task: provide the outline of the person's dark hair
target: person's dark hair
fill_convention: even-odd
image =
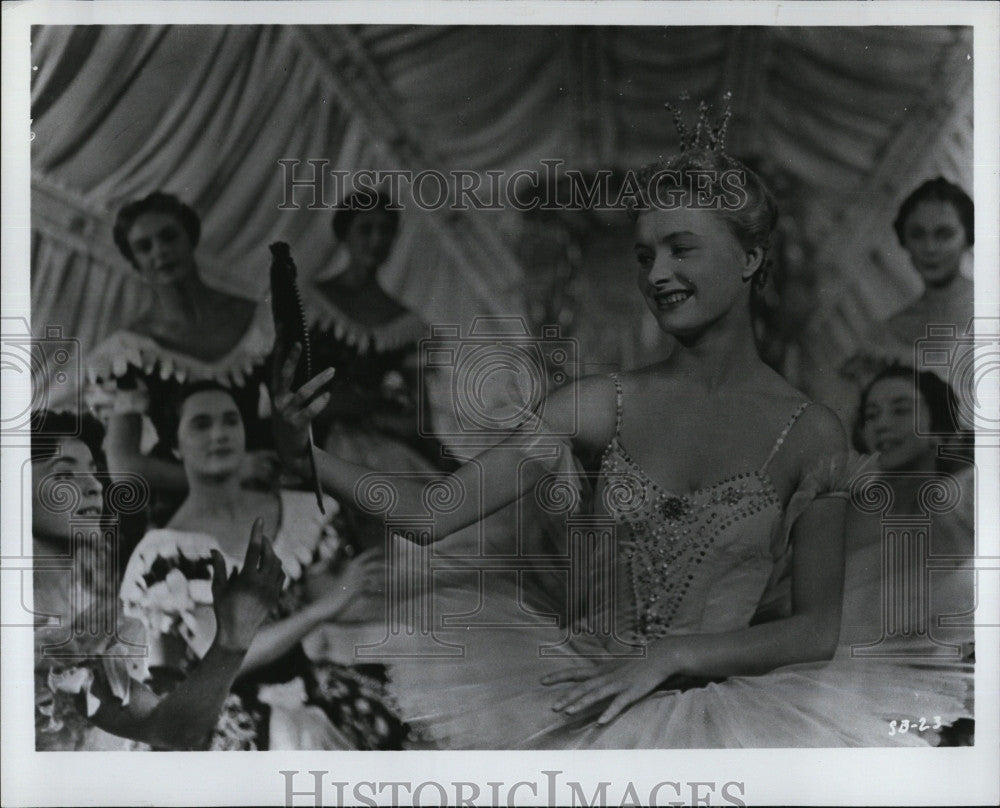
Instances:
[[[389,196],[373,191],[356,191],[344,200],[334,213],[332,221],[332,229],[338,241],[344,242],[348,235],[351,224],[356,216],[363,213],[374,211],[381,211],[390,216],[393,222],[394,230],[398,229],[400,215]]]
[[[745,251],[760,247],[764,253],[761,265],[753,279],[754,287],[759,290],[766,281],[770,243],[778,218],[777,204],[771,192],[760,176],[740,161],[718,149],[702,148],[690,148],[665,161],[643,168],[639,176],[641,209],[632,209],[631,213],[634,219],[644,210],[657,207],[675,189],[689,196],[693,189],[711,199],[720,201],[713,209],[726,223]],[[646,185],[655,177],[657,201],[648,198]],[[741,204],[726,204],[726,199],[740,199]],[[734,196],[734,188],[743,189]]]
[[[155,191],[143,198],[127,203],[118,211],[113,228],[114,241],[119,250],[132,266],[138,265],[128,240],[128,234],[138,217],[148,213],[160,213],[173,216],[185,230],[193,248],[200,241],[201,223],[198,214],[189,206],[173,195],[160,191]]]
[[[58,455],[60,444],[66,440],[80,440],[88,447],[99,471],[107,471],[106,459],[103,451],[104,430],[99,421],[87,412],[79,416],[71,412],[46,410],[33,410],[31,417],[31,462],[42,462]]]
[[[232,398],[239,408],[233,390],[214,380],[200,380],[182,385],[172,399],[173,408],[178,426],[183,407],[187,400],[194,395],[205,392],[220,392]],[[245,414],[241,412],[241,417],[246,418]]]
[[[948,202],[954,207],[965,233],[967,246],[974,245],[974,202],[962,188],[940,176],[922,184],[908,195],[901,205],[894,221],[893,226],[900,244],[904,244],[905,227],[908,218],[919,204],[929,201]]]
[[[232,389],[214,380],[209,379],[185,383],[176,387],[165,400],[165,405],[162,412],[162,420],[158,434],[159,443],[153,453],[165,450],[176,450],[178,446],[178,434],[181,412],[186,401],[193,395],[203,392],[214,391],[223,393],[229,396],[234,400],[245,426],[254,414],[246,411]]]
[[[874,386],[883,380],[898,378],[915,385],[916,391],[926,404],[930,417],[930,431],[946,440],[959,438],[967,433],[957,423],[958,399],[952,387],[933,373],[928,371],[917,371],[905,365],[895,364],[886,368],[876,375],[865,387],[861,394],[852,432],[852,441],[856,450],[860,452],[869,451],[864,439],[865,411],[869,395]],[[942,471],[942,461],[939,457],[938,466]]]

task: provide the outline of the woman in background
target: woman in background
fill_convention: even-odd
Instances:
[[[144,477],[153,492],[153,522],[162,525],[177,507],[186,492],[187,480],[174,454],[173,439],[177,431],[173,400],[183,383],[209,379],[232,390],[246,425],[249,452],[240,475],[247,481],[269,482],[275,471],[273,454],[268,451],[270,431],[260,412],[264,366],[274,338],[269,306],[216,289],[201,273],[195,254],[201,231],[200,219],[193,209],[172,195],[158,191],[120,208],[114,226],[114,241],[125,258],[154,293],[149,307],[130,324],[97,346],[86,358],[89,379],[115,395],[109,420],[106,447],[111,472],[134,472]],[[152,422],[158,440],[146,455],[142,450],[144,415]]]
[[[853,440],[858,450],[877,454],[878,469],[885,474],[878,480],[890,488],[893,498],[892,513],[922,515],[930,520],[928,555],[950,558],[959,569],[938,569],[929,571],[929,633],[935,640],[962,648],[961,655],[971,659],[973,636],[971,614],[975,607],[974,574],[970,567],[975,551],[975,482],[972,464],[955,458],[956,450],[947,448],[963,436],[955,421],[956,401],[953,390],[931,372],[916,372],[905,366],[892,366],[878,375],[861,394]],[[856,505],[849,510],[846,548],[847,565],[841,647],[880,641],[882,628],[882,593],[884,566],[882,555],[882,513],[865,513]],[[921,489],[937,480],[953,484],[958,501],[944,513],[929,512],[921,500]],[[888,571],[900,577],[893,588],[902,592],[902,577],[912,576],[912,569]],[[888,640],[903,647],[914,638],[903,634]]]
[[[952,326],[960,338],[966,331],[974,315],[974,282],[961,273],[963,260],[974,244],[974,205],[972,199],[957,185],[939,177],[923,183],[902,202],[893,225],[897,238],[924,284],[924,290],[920,297],[878,325],[866,339],[862,351],[846,363],[841,373],[861,388],[882,369],[893,363],[912,365],[917,341],[927,337],[927,326]]]
[[[101,542],[107,534],[99,524],[104,514],[102,429],[92,418],[44,411],[33,414],[32,454],[33,610],[35,614],[35,714],[36,750],[129,750],[135,741],[166,749],[204,749],[256,631],[279,596],[284,575],[259,522],[253,524],[242,572],[228,577],[221,556],[215,553],[209,559],[214,618],[219,628],[201,661],[169,696],[162,697],[145,685],[131,679],[127,665],[146,654],[146,637],[141,625],[123,615],[118,604],[112,549]],[[74,527],[92,534],[83,544],[73,538]],[[79,428],[80,437],[64,437]]]
[[[390,254],[399,226],[399,213],[386,196],[376,195],[367,200],[359,193],[348,198],[335,212],[332,224],[335,237],[346,249],[347,263],[342,272],[327,280],[315,282],[304,297],[317,367],[334,367],[337,372],[330,385],[331,403],[317,421],[317,441],[333,454],[381,468],[426,471],[448,465],[436,441],[420,436],[418,428],[418,398],[421,394],[418,376],[418,341],[428,333],[421,318],[383,290],[377,273]]]
[[[353,194],[336,210],[332,222],[333,235],[346,251],[346,267],[333,277],[313,283],[303,296],[316,368],[333,367],[337,372],[330,384],[330,404],[314,424],[317,443],[331,453],[360,464],[402,472],[429,472],[456,467],[454,462],[442,455],[440,444],[432,438],[420,435],[418,420],[421,403],[427,413],[426,389],[420,389],[418,343],[428,332],[421,318],[383,290],[377,272],[388,258],[396,238],[401,216],[386,196]],[[384,528],[367,515],[348,505],[344,510],[353,532],[365,547],[382,547]]]
[[[864,653],[866,645],[877,654],[936,656],[960,665],[974,661],[974,614],[976,606],[975,553],[975,467],[965,458],[973,435],[960,429],[956,422],[957,402],[953,390],[935,374],[897,365],[880,372],[862,393],[853,434],[856,449],[877,454],[878,469],[885,473],[873,479],[891,493],[890,513],[898,516],[908,514],[928,523],[929,540],[925,555],[948,563],[946,568],[921,569],[926,557],[912,544],[888,553],[883,535],[885,511],[865,512],[854,502],[847,518],[844,601],[839,655],[848,656]],[[963,717],[949,727],[933,727],[941,735],[941,745],[972,745],[974,720]],[[927,486],[950,484],[957,499],[943,512],[928,510]],[[885,609],[903,602],[912,611],[893,614],[894,625],[885,626]],[[923,580],[925,585],[914,590],[914,582]],[[961,440],[965,448],[953,446]]]
[[[274,548],[289,582],[268,622],[258,633],[242,665],[240,678],[227,705],[227,719],[215,730],[214,749],[398,749],[405,730],[380,701],[382,684],[374,668],[351,668],[309,660],[300,642],[316,627],[328,621],[349,618],[348,608],[375,569],[370,558],[344,562],[342,541],[330,518],[321,516],[312,493],[286,490],[249,490],[239,484],[246,453],[242,416],[232,392],[210,381],[185,387],[177,401],[178,448],[188,483],[188,495],[167,526],[148,533],[138,545],[126,569],[121,591],[126,613],[145,623],[152,651],[148,675],[157,687],[167,687],[197,663],[215,634],[210,594],[201,583],[206,558],[220,552],[228,569],[238,569],[245,551],[247,525],[259,516],[274,539]],[[326,513],[337,514],[337,503],[327,498]],[[364,617],[377,620],[379,615],[368,613]]]

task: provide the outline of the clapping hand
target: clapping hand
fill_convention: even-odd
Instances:
[[[219,550],[212,549],[213,578],[212,583],[213,602],[217,625],[216,644],[228,650],[243,652],[248,649],[260,626],[277,602],[285,579],[280,560],[275,555],[270,540],[263,534],[263,520],[258,518],[254,523],[242,568],[227,576],[225,562]]]
[[[275,445],[282,461],[289,470],[305,478],[309,476],[309,427],[313,419],[323,411],[330,401],[330,392],[316,394],[334,377],[334,369],[328,368],[302,385],[297,391],[292,388],[295,372],[302,350],[301,344],[295,343],[285,354],[283,342],[278,341],[272,359],[274,364],[271,391],[273,409],[272,424]]]

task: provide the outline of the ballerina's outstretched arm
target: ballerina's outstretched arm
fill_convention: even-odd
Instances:
[[[442,479],[453,475],[460,489],[470,493],[456,510],[437,516],[435,536],[443,537],[469,526],[514,502],[531,490],[552,467],[552,456],[542,460],[531,457],[531,448],[524,445],[526,435],[534,447],[544,444],[562,452],[574,451],[589,454],[602,447],[613,433],[615,420],[614,388],[606,377],[592,377],[561,388],[545,400],[544,419],[534,417],[530,431],[513,434],[497,446],[477,456],[475,464],[466,464],[451,475],[441,474]],[[293,391],[291,381],[302,349],[296,344],[286,353],[277,344],[273,360],[277,365],[272,392],[275,443],[283,462],[294,472],[306,477],[308,458],[308,425],[330,402],[330,394],[322,389],[333,378],[334,369],[327,369]],[[344,460],[319,449],[315,449],[318,476],[322,487],[333,495],[361,508],[357,496],[358,483],[367,475],[392,469],[374,469]],[[394,482],[399,496],[397,506],[400,512],[420,512],[426,481],[408,480],[401,474]],[[480,479],[490,480],[490,484],[480,489]],[[577,407],[577,400],[589,402],[587,407]],[[559,436],[572,434],[570,441]]]

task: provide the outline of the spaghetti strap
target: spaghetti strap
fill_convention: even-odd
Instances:
[[[615,386],[616,392],[616,412],[615,435],[616,439],[620,437],[622,422],[622,405],[623,397],[621,380],[618,373],[609,374]]]
[[[778,452],[789,432],[795,423],[805,410],[809,407],[812,402],[806,401],[799,405],[780,433],[769,455],[760,470],[765,471]]]

